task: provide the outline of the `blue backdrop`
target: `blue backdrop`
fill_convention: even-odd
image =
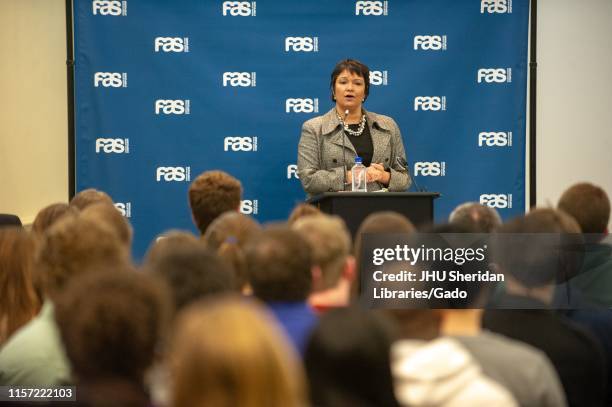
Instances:
[[[332,109],[328,80],[335,63],[348,57],[363,61],[372,69],[370,95],[364,107],[395,118],[401,129],[411,170],[420,188],[443,194],[436,202],[436,219],[443,220],[458,203],[475,200],[497,208],[505,219],[525,211],[525,134],[529,0],[390,0],[386,1],[324,0],[213,1],[189,0],[74,0],[76,143],[76,190],[93,187],[107,191],[135,227],[134,255],[140,258],[155,235],[170,228],[193,229],[187,198],[188,183],[205,170],[222,169],[242,180],[244,191],[242,210],[262,221],[283,219],[305,195],[296,176],[296,150],[303,121]]]

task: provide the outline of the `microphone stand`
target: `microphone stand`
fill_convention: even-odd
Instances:
[[[342,123],[342,139],[343,161],[343,190],[345,190],[347,183],[347,174],[346,176],[347,170],[346,166],[345,149],[345,132],[344,128],[349,112],[348,108],[344,112],[344,117]]]

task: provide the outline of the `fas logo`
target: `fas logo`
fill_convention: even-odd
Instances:
[[[319,46],[318,37],[285,37],[285,52],[319,52]]]
[[[223,88],[228,86],[233,87],[256,87],[256,72],[224,72],[222,82],[223,80]]]
[[[446,172],[446,162],[416,162],[414,165],[414,176],[445,176]]]
[[[127,87],[127,73],[115,72],[94,72],[94,87],[111,87],[116,88],[123,87]]]
[[[388,1],[378,1],[360,0],[355,2],[355,15],[374,16],[388,16]]]
[[[129,139],[113,138],[97,138],[95,145],[95,150],[97,154],[101,153],[108,154],[127,154],[130,152],[130,148]]]
[[[185,167],[157,167],[156,172],[156,181],[159,182],[163,181],[166,182],[186,182],[190,181],[191,177],[191,170],[189,166]]]
[[[156,37],[154,41],[154,48],[155,52],[162,52],[167,53],[171,52],[178,53],[185,53],[189,52],[189,38],[185,37]]]
[[[418,110],[427,111],[446,111],[446,96],[418,96],[414,98],[414,111],[420,111]]]
[[[224,151],[241,152],[256,152],[258,148],[258,137],[224,137]]]
[[[114,204],[115,207],[122,215],[123,216],[127,218],[131,218],[131,202],[118,202]]]
[[[165,115],[190,115],[190,100],[171,100],[159,99],[155,101],[155,114],[158,115],[162,114]]]
[[[480,13],[482,14],[486,13],[491,14],[499,14],[512,13],[512,0],[481,0]]]
[[[500,209],[512,208],[512,194],[481,194],[479,201],[482,205],[485,205],[493,208]]]
[[[478,135],[478,147],[508,147],[512,146],[512,131],[506,132],[480,132]]]
[[[247,215],[253,215],[258,214],[258,207],[259,207],[257,198],[256,200],[242,200],[240,204],[240,212]]]
[[[222,12],[223,16],[241,17],[256,16],[256,1],[249,2],[247,1],[224,1],[222,5]]]
[[[110,16],[127,16],[127,1],[111,0],[92,0],[92,9],[93,15]]]
[[[447,35],[416,35],[413,40],[413,46],[414,50],[427,50],[438,51],[447,49]]]

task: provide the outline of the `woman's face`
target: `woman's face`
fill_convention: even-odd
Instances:
[[[336,79],[334,87],[334,94],[337,106],[339,106],[341,110],[349,109],[351,112],[357,109],[361,109],[361,106],[365,97],[365,80],[363,77],[348,71],[349,70],[345,70],[340,73]]]

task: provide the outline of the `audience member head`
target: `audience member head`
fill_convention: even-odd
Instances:
[[[0,228],[9,227],[22,227],[22,223],[20,218],[16,215],[12,214],[4,214],[0,213]]]
[[[343,276],[350,282],[354,277],[354,259],[351,255],[351,239],[350,234],[343,220],[339,217],[320,214],[316,216],[310,216],[299,219],[292,225],[292,229],[298,232],[310,245],[314,269],[319,273],[313,273],[313,291],[322,291],[335,287]]]
[[[170,305],[169,295],[164,284],[151,277],[128,268],[120,270],[113,268],[100,273],[90,273],[74,278],[57,298],[55,309],[55,315],[70,364],[78,384],[119,379],[142,386],[145,372],[153,364],[156,348],[168,324]]]
[[[205,242],[211,249],[216,250],[220,257],[234,268],[236,276],[236,286],[239,290],[248,292],[250,289],[248,280],[246,260],[244,252],[244,248],[246,244],[250,239],[261,231],[261,226],[252,218],[238,212],[226,212],[213,221],[207,229],[204,238]]]
[[[171,289],[173,296],[175,308],[178,311],[192,303],[207,296],[228,292],[235,290],[234,271],[211,250],[205,247],[202,243],[171,247],[167,249],[153,260],[147,263],[147,268],[151,273],[160,277],[166,282]]]
[[[38,313],[40,302],[34,288],[33,279],[33,267],[35,252],[35,240],[20,227],[0,228],[0,349],[5,340]]]
[[[210,406],[273,407],[302,406],[307,405],[304,375],[299,360],[274,321],[261,306],[254,302],[236,298],[224,298],[204,301],[193,306],[180,315],[171,354],[173,385],[173,407]]]
[[[199,175],[191,184],[188,191],[190,205],[194,222],[199,231],[203,235],[213,220],[223,213],[229,211],[238,211],[242,195],[242,186],[239,180],[222,171],[208,171]]]
[[[309,381],[313,406],[397,406],[393,391],[390,363],[390,350],[392,338],[389,322],[385,320],[381,314],[365,311],[355,307],[334,309],[323,315],[318,325],[314,330],[307,345],[304,357],[305,367]]]
[[[75,206],[71,206],[65,203],[56,203],[45,207],[39,211],[32,225],[32,232],[36,235],[40,237],[58,220],[65,216],[77,216],[80,210]]]
[[[579,183],[572,186],[563,193],[558,203],[558,208],[575,218],[579,225],[583,233],[592,234],[603,234],[607,231],[607,227],[610,216],[610,204],[609,197],[603,189],[595,185],[588,183]]]
[[[384,311],[394,323],[396,328],[395,330],[399,338],[397,339],[407,339],[430,340],[437,338],[440,334],[440,329],[442,321],[442,315],[440,311],[435,309],[419,309],[398,308],[394,309],[385,309]]]
[[[256,220],[249,216],[238,212],[225,212],[214,220],[207,229],[204,235],[204,240],[209,247],[214,250],[218,250],[223,244],[228,243],[228,240],[241,246],[244,246],[250,238],[261,231],[261,227]]]
[[[410,220],[403,215],[392,211],[381,211],[370,214],[363,220],[358,229],[355,236],[354,249],[354,254],[358,262],[362,244],[363,234],[369,234],[402,233],[409,234],[416,232],[416,229]]]
[[[421,264],[422,268],[433,270],[455,271],[457,276],[468,277],[486,269],[489,266],[486,255],[482,261],[478,261],[478,256],[474,255],[470,257],[466,256],[467,251],[472,250],[475,254],[479,248],[485,253],[483,246],[488,248],[489,240],[479,240],[486,235],[474,235],[474,230],[470,225],[461,223],[450,223],[436,225],[426,230],[424,234],[420,235],[421,244],[428,248],[442,249],[442,253],[452,251],[455,255],[455,261],[438,256],[435,260]],[[443,281],[426,283],[425,290],[439,287],[450,293],[456,290],[466,293],[467,298],[436,298],[429,301],[431,308],[446,309],[483,308],[488,301],[489,295],[496,283],[484,281],[475,281],[461,278],[453,279],[447,278]],[[460,234],[466,234],[465,239],[460,239]],[[456,237],[443,236],[446,234]],[[412,245],[419,246],[418,242]]]
[[[128,249],[121,243],[114,230],[104,222],[98,220],[79,217],[64,217],[50,228],[43,239],[37,260],[36,271],[42,280],[46,296],[53,298],[62,291],[67,282],[78,275],[97,270],[107,271],[123,267],[130,262]]]
[[[360,291],[360,267],[363,236],[365,234],[403,233],[408,234],[416,232],[416,228],[408,218],[401,214],[391,211],[380,211],[368,215],[361,223],[354,237],[354,246],[353,253],[356,260],[356,269],[357,271],[352,293],[354,297],[358,295]]]
[[[128,250],[131,248],[133,232],[132,228],[130,224],[113,205],[103,202],[89,205],[81,212],[81,218],[88,219],[98,220],[107,224],[115,231],[121,243],[125,245]]]
[[[111,197],[106,193],[102,191],[97,190],[93,188],[89,188],[81,191],[76,194],[70,201],[70,205],[80,210],[84,209],[91,204],[103,202],[113,204]]]
[[[563,274],[572,274],[576,265],[568,263],[569,259],[563,245],[571,243],[570,250],[575,250],[575,244],[579,242],[568,241],[564,234],[572,234],[575,238],[580,232],[580,228],[577,222],[570,216],[561,210],[538,208],[523,216],[513,219],[500,227],[494,241],[493,250],[495,263],[506,273],[522,286],[528,288],[547,286],[551,285]],[[569,266],[572,270],[564,270]],[[537,234],[543,234],[541,238]]]
[[[476,202],[467,202],[456,207],[451,213],[449,217],[449,223],[462,226],[473,233],[490,233],[500,226],[502,222],[500,215],[495,209]]]
[[[306,240],[295,231],[282,227],[269,227],[246,245],[246,256],[249,280],[251,284],[254,294],[262,300],[267,302],[276,301],[286,301],[293,302],[306,300],[311,291],[312,281],[312,276],[311,272],[312,260],[310,248]]]
[[[196,237],[192,233],[178,230],[170,230],[159,235],[150,245],[145,256],[145,264],[149,264],[156,261],[167,253],[185,247],[199,247],[204,244]]]
[[[319,215],[323,213],[316,207],[310,204],[304,203],[300,203],[293,209],[288,219],[288,225],[291,226],[299,219],[315,215]]]

